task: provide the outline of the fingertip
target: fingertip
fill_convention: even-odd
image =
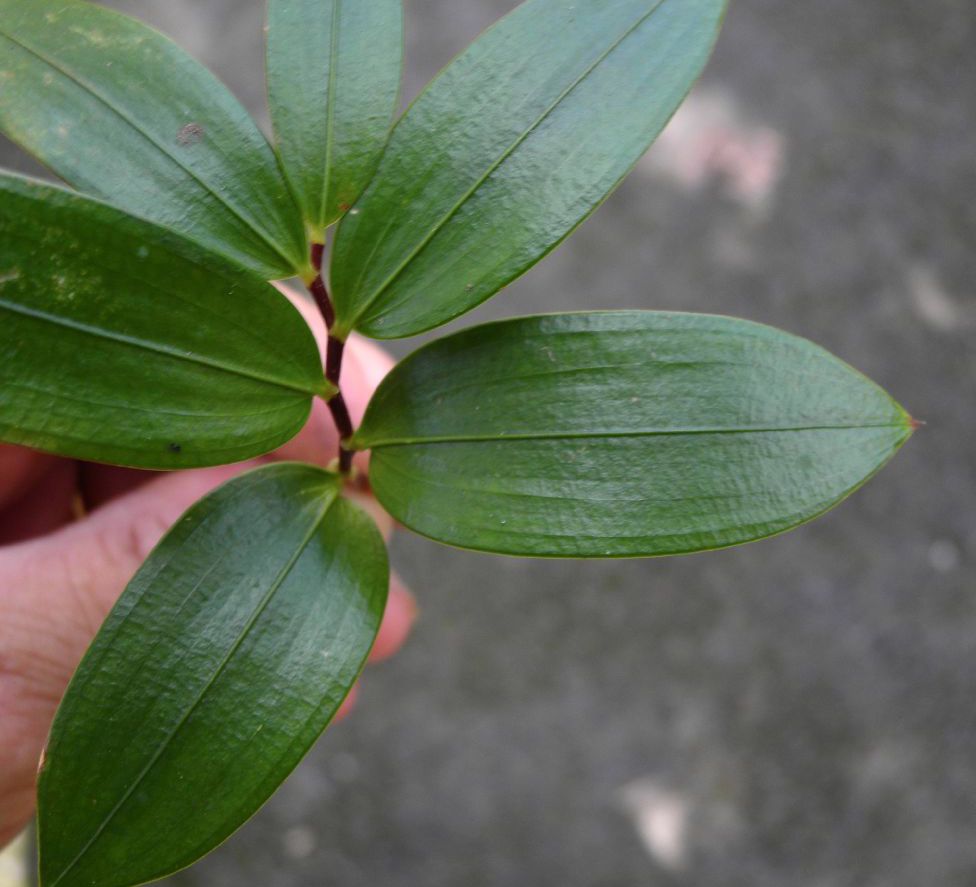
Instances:
[[[382,662],[390,658],[402,648],[408,637],[416,620],[419,611],[415,597],[396,574],[392,572],[390,580],[390,589],[384,616],[369,658],[372,663]]]
[[[258,463],[249,462],[239,464],[161,474],[156,478],[105,504],[82,521],[73,524],[44,539],[52,551],[51,562],[58,564],[70,575],[95,630],[118,596],[164,534],[188,508],[219,485]]]
[[[353,332],[348,339],[348,352],[360,369],[363,379],[370,390],[375,389],[396,364],[395,358],[375,342]]]
[[[350,691],[339,707],[333,720],[335,724],[345,719],[352,711],[356,705],[360,690],[358,683],[352,687]]]
[[[338,456],[338,437],[334,423],[324,402],[317,398],[313,402],[309,418],[302,430],[293,438],[278,449],[275,454],[277,458],[307,462],[324,467],[328,465]]]
[[[384,540],[388,542],[395,527],[395,522],[372,495],[366,492],[347,487],[345,495],[372,518],[383,536]]]

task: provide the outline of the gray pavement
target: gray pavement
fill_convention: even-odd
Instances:
[[[633,306],[727,313],[775,324],[821,343],[879,381],[927,425],[881,475],[835,512],[789,535],[731,551],[680,559],[584,563],[517,561],[455,551],[404,535],[395,542],[394,563],[417,592],[423,612],[409,646],[396,661],[369,671],[356,716],[330,731],[268,806],[211,858],[166,883],[182,887],[415,887],[506,887],[510,885],[711,887],[971,887],[976,884],[976,408],[976,53],[976,10],[970,0],[820,0],[816,3],[736,0],[712,65],[686,113],[618,192],[561,250],[463,322],[545,310]],[[263,120],[262,4],[256,0],[136,0],[113,3],[156,22],[218,71]],[[478,31],[515,4],[501,0],[408,0],[408,97]]]

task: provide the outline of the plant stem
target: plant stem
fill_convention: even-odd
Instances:
[[[323,244],[314,243],[311,247],[311,260],[317,275],[308,287],[325,321],[327,328],[331,330],[334,323],[334,309],[329,295],[323,280],[321,271],[324,248]]]
[[[340,388],[340,378],[345,342],[330,335],[328,339],[326,362],[326,378],[336,386],[337,392],[327,403],[336,426],[340,438],[339,469],[342,474],[348,474],[351,468],[352,456],[352,451],[345,447],[345,442],[353,433],[353,426],[349,412]]]
[[[349,475],[352,465],[352,451],[346,448],[345,442],[354,432],[350,415],[341,390],[340,382],[345,342],[333,336],[329,333],[327,344],[325,370],[326,379],[336,387],[336,393],[327,402],[340,439],[339,450],[339,470],[342,475]],[[311,247],[311,261],[317,275],[308,287],[330,331],[333,327],[335,318],[334,308],[322,275],[324,244],[313,243]]]

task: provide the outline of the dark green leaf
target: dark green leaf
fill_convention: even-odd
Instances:
[[[716,316],[647,312],[612,312],[531,317],[477,327],[426,346],[399,365],[382,383],[353,442],[360,449],[372,448],[371,483],[378,498],[395,518],[424,535],[458,546],[510,554],[590,557],[676,554],[727,546],[779,533],[821,514],[853,491],[886,462],[911,434],[912,420],[882,389],[814,344],[762,325]]]
[[[12,176],[0,176],[0,440],[74,457],[151,468],[183,468],[241,460],[273,449],[296,434],[307,420],[313,394],[326,392],[318,351],[308,327],[291,304],[263,280],[187,240],[95,200]]]
[[[443,71],[398,123],[374,180],[338,230],[332,272],[339,336],[354,328],[379,339],[407,336],[441,324],[484,301],[554,248],[609,194],[666,124],[701,71],[710,52],[724,9],[724,0],[527,0]]]
[[[316,239],[323,242],[325,228],[347,211],[369,181],[388,137],[398,99],[402,63],[403,19],[402,0],[270,0],[267,67],[270,108],[279,152],[286,173]]]
[[[302,220],[268,143],[238,101],[211,74],[169,40],[140,23],[108,9],[77,0],[0,0],[0,130],[77,188],[110,201],[128,211],[184,233],[213,250],[232,257],[269,279],[290,276],[308,266]]]
[[[339,480],[312,466],[278,463],[238,477],[192,507],[162,541],[126,589],[81,664],[58,711],[39,780],[39,838],[42,887],[126,887],[170,874],[212,850],[254,813],[296,765],[333,716],[358,675],[374,639],[385,604],[389,568],[382,539],[368,517],[339,496]]]

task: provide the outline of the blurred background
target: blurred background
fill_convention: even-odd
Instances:
[[[498,887],[510,885],[701,887],[972,887],[976,882],[976,265],[976,9],[970,0],[820,0],[816,3],[734,0],[715,57],[695,93],[636,171],[566,245],[463,322],[556,309],[635,307],[725,313],[762,321],[813,339],[872,376],[927,425],[880,476],[830,515],[787,536],[724,552],[679,559],[585,563],[512,560],[450,550],[403,534],[394,545],[394,563],[418,595],[422,613],[406,651],[393,662],[368,671],[354,717],[330,730],[272,801],[216,854],[166,883],[174,887],[415,887]],[[109,3],[156,24],[217,72],[265,125],[261,0],[113,0]],[[407,0],[406,100],[477,33],[515,5],[511,0]],[[1,164],[34,172],[29,162],[3,143]]]

